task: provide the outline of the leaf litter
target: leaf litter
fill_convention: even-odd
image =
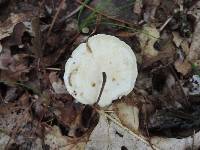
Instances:
[[[199,149],[199,132],[200,98],[199,37],[199,14],[200,3],[194,0],[164,1],[155,0],[147,1],[117,0],[101,1],[97,0],[72,2],[68,0],[58,1],[51,1],[47,0],[35,2],[21,0],[20,2],[0,1],[0,7],[4,8],[0,12],[0,35],[0,138],[0,149],[72,149],[76,150],[91,149],[189,149]],[[127,96],[115,102],[107,108],[100,108],[96,106],[83,105],[77,102],[67,91],[63,83],[64,65],[74,49],[81,43],[87,41],[90,34],[105,33],[117,36],[131,46],[135,53],[138,61],[139,73],[134,90]],[[81,33],[83,28],[88,28],[89,33]]]

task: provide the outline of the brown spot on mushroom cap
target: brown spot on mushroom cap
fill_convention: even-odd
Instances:
[[[116,81],[116,78],[114,77],[113,76],[112,81]]]
[[[95,81],[94,83],[93,81],[91,84],[92,87],[95,87],[96,85]]]

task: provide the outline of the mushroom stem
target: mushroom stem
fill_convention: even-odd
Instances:
[[[103,81],[102,84],[100,92],[97,100],[95,104],[94,103],[95,106],[98,105],[99,102],[104,89],[107,77],[105,72],[102,72]]]

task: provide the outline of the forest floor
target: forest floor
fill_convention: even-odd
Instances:
[[[184,150],[200,148],[200,96],[200,2],[196,0],[73,0],[0,0],[0,149],[17,150],[110,150],[118,150],[175,149]],[[75,48],[80,44],[86,41],[89,37],[99,33],[113,35],[126,42],[133,50],[137,59],[138,75],[134,90],[129,95],[117,100],[107,107],[101,108],[95,105],[91,106],[78,103],[66,90],[63,79],[66,62]]]

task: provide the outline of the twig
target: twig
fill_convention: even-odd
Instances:
[[[69,14],[66,16],[62,17],[59,21],[60,23],[65,21],[74,15],[78,12],[79,12],[79,11],[81,7],[80,5],[79,7],[74,10]]]
[[[49,36],[54,25],[59,13],[61,9],[63,4],[64,4],[65,0],[61,0],[61,1],[58,7],[58,10],[57,10],[55,15],[52,21],[49,29],[47,34],[47,38]]]
[[[192,144],[191,149],[194,150],[194,144],[195,134],[195,130],[193,131],[192,140]]]
[[[89,37],[95,33],[96,33],[98,27],[99,27],[101,20],[101,15],[98,15],[96,19],[96,23],[95,28],[92,32]]]
[[[57,71],[61,71],[63,69],[58,68],[54,68],[48,67],[49,68],[45,68],[45,70],[50,70]]]
[[[105,72],[102,72],[103,80],[101,88],[97,101],[94,105],[96,106],[99,102],[104,89],[107,77]]]
[[[189,100],[188,102],[188,98],[185,93],[182,86],[180,81],[177,75],[172,66],[173,65],[169,65],[169,67],[172,73],[175,77],[175,78],[178,82],[179,86],[184,97],[185,105],[187,107],[191,106],[190,105]]]
[[[167,25],[171,20],[173,17],[172,16],[166,20],[164,24],[160,27],[159,31],[161,32]]]

